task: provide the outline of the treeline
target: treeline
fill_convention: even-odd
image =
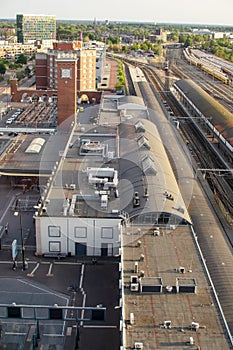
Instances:
[[[188,46],[196,46],[201,49],[208,50],[212,53],[218,56],[233,62],[233,46],[230,39],[225,37],[221,39],[212,39],[211,31],[221,32],[233,31],[233,27],[223,26],[208,26],[208,30],[210,31],[202,35],[198,33],[197,34],[192,32],[194,28],[199,29],[203,27],[199,25],[187,25],[163,24],[157,25],[149,23],[116,23],[114,22],[109,24],[101,23],[86,23],[82,24],[69,22],[70,23],[60,23],[57,27],[57,40],[79,40],[82,35],[82,37],[84,42],[96,40],[105,42],[108,46],[110,50],[117,52],[126,52],[139,50],[152,52],[156,55],[161,55],[164,43],[160,40],[156,40],[153,44],[148,40],[149,36],[154,33],[157,29],[160,29],[168,32],[167,38],[168,42],[176,43],[180,43],[187,47]],[[125,42],[125,38],[129,37],[128,43]],[[120,39],[124,36],[124,40]]]
[[[81,37],[84,42],[93,41],[101,41],[107,44],[110,50],[119,52],[126,51],[124,52],[140,50],[153,52],[156,56],[162,54],[163,43],[160,39],[152,43],[148,40],[149,36],[159,29],[167,32],[167,38],[168,42],[176,43],[180,43],[186,46],[196,46],[202,49],[208,50],[212,53],[218,56],[233,62],[233,46],[230,39],[225,37],[221,39],[212,39],[212,32],[220,32],[224,33],[233,31],[233,26],[204,25],[177,24],[161,23],[157,24],[149,23],[138,23],[116,22],[104,23],[106,22],[65,21],[57,20],[57,40],[80,40]],[[13,28],[15,25],[15,21],[0,20],[0,28]],[[209,31],[203,35],[193,32],[194,28],[199,29],[204,28]]]

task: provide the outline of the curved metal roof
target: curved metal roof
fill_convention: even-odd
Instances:
[[[146,107],[142,98],[138,96],[124,96],[118,99],[118,107],[117,105],[118,110],[124,109],[127,110],[132,109],[134,110],[141,109],[145,110],[146,108]]]
[[[210,118],[210,121],[214,126],[227,141],[233,146],[233,114],[225,108],[206,92],[190,79],[182,79],[178,81],[173,85],[181,89],[187,97],[197,108],[206,118]]]
[[[178,217],[180,221],[184,220],[191,224],[191,220],[186,208],[168,158],[156,126],[151,122],[147,120],[143,119],[144,132],[137,132],[137,125],[138,119],[130,119],[130,123],[123,123],[119,125],[120,147],[120,158],[119,162],[120,178],[121,178],[119,191],[121,194],[121,199],[128,204],[124,210],[128,212],[131,217],[152,213],[164,213],[170,216]],[[128,199],[133,197],[135,192],[138,192],[140,199],[140,204],[137,208],[133,207],[133,201]]]

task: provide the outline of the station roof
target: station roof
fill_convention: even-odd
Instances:
[[[29,134],[18,134],[17,136],[9,137],[8,145],[0,157],[0,172],[2,175],[15,176],[48,176],[50,175],[55,164],[61,157],[60,153],[63,152],[66,144],[68,135],[62,132],[58,132],[52,135],[46,134],[41,135]]]
[[[52,186],[49,192],[49,202],[47,206],[47,214],[54,216],[67,215],[75,215],[83,217],[117,217],[121,211],[126,211],[131,218],[150,213],[165,213],[169,216],[175,216],[180,222],[191,223],[190,219],[174,175],[158,132],[156,126],[146,119],[142,121],[138,130],[138,119],[136,118],[120,125],[110,127],[96,126],[91,130],[81,133],[76,132],[71,142],[72,146],[68,151],[56,176],[62,181],[55,180],[56,186]],[[110,190],[107,209],[101,210],[101,195],[88,180],[87,168],[113,168],[118,174],[117,196]],[[95,154],[80,155],[82,141],[95,143],[101,151],[101,144],[106,151]],[[76,201],[74,211],[70,212],[71,206],[64,212],[65,198]],[[140,199],[140,206],[135,207],[133,201],[135,192],[138,192]]]
[[[109,95],[104,95],[102,101],[101,110],[99,114],[99,125],[119,125],[120,123],[130,119],[134,117],[137,118],[147,118],[147,109],[142,98],[135,96],[131,96]]]
[[[142,98],[138,96],[124,96],[118,99],[118,110],[132,110],[139,109],[137,110],[143,109],[141,110],[146,110],[146,107]]]
[[[143,119],[141,123],[140,131],[138,131],[138,120],[134,119],[127,123],[123,123],[119,125],[120,147],[120,153],[121,157],[119,163],[121,178],[127,180],[120,190],[121,196],[125,199],[121,199],[126,202],[130,195],[128,181],[132,184],[134,191],[137,192],[140,198],[140,207],[136,208],[133,207],[133,200],[128,204],[125,209],[131,216],[144,215],[147,213],[166,213],[172,216],[176,216],[185,221],[191,223],[191,220],[187,211],[172,169],[156,126],[150,121]]]
[[[178,81],[173,85],[181,89],[188,98],[205,117],[211,119],[209,120],[224,138],[233,146],[233,114],[231,113],[200,87],[190,79],[182,79]]]

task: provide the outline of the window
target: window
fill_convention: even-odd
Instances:
[[[52,242],[50,240],[49,245],[49,252],[60,252],[61,250],[61,242],[54,242],[56,241]]]
[[[113,237],[113,228],[111,227],[102,227],[101,230],[101,238],[110,239],[114,238]]]
[[[75,237],[78,238],[86,238],[87,236],[87,228],[85,227],[75,227]]]
[[[60,226],[49,226],[48,229],[48,233],[49,237],[61,237],[61,231]]]

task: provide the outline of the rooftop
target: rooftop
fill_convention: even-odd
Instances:
[[[229,349],[220,321],[216,316],[218,312],[213,298],[213,294],[203,269],[197,249],[196,242],[189,226],[175,227],[158,226],[155,228],[127,226],[124,232],[122,242],[123,249],[122,270],[124,291],[123,298],[125,324],[123,330],[126,342],[126,349],[132,348],[137,343],[143,342],[143,349],[153,349],[158,348],[179,350],[191,344],[193,337],[193,345],[202,349]]]
[[[52,173],[53,168],[61,156],[60,152],[63,153],[67,140],[67,134],[57,132],[56,134],[51,135],[47,134],[39,135],[39,138],[44,140],[43,145],[40,145],[40,152],[38,147],[37,149],[30,149],[35,152],[29,152],[31,143],[38,139],[38,135],[30,134],[21,134],[4,137],[5,140],[8,140],[7,145],[4,152],[1,154],[0,159],[1,168],[0,173],[6,175],[12,175],[19,176],[28,174],[28,176],[38,176],[38,174],[48,176]]]
[[[105,217],[118,217],[122,211],[126,211],[130,218],[139,218],[138,220],[150,222],[158,220],[162,214],[173,221],[185,224],[191,222],[165,151],[157,130],[154,124],[145,119],[138,124],[138,119],[134,118],[117,126],[108,126],[96,125],[90,129],[84,124],[78,126],[73,135],[66,153],[62,158],[55,176],[48,185],[50,189],[46,198],[47,202],[45,215],[56,216]]]
[[[233,144],[233,114],[230,112],[206,92],[199,86],[191,80],[187,79],[181,79],[174,84],[182,90],[185,94],[191,101],[200,111],[205,117],[210,119],[210,123],[212,123],[219,132],[232,146]]]

